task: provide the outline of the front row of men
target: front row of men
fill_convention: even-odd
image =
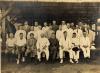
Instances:
[[[62,36],[60,40],[58,41],[56,38],[55,32],[54,34],[53,32],[51,38],[47,39],[44,34],[41,34],[41,36],[37,41],[34,37],[34,34],[31,33],[30,36],[30,38],[26,40],[26,37],[25,39],[23,33],[21,33],[19,34],[19,38],[15,39],[13,34],[11,32],[9,36],[9,37],[6,42],[7,48],[5,52],[7,53],[9,52],[13,54],[16,54],[17,56],[17,63],[18,65],[21,61],[24,62],[25,62],[26,59],[24,58],[30,54],[30,57],[34,57],[35,58],[34,60],[38,59],[38,61],[41,61],[41,56],[46,57],[46,61],[51,60],[53,62],[55,62],[56,58],[60,57],[58,58],[60,58],[60,63],[63,63],[63,59],[65,55],[64,52],[68,52],[69,54],[69,58],[70,58],[69,62],[72,63],[78,63],[80,50],[84,51],[83,52],[84,58],[88,59],[89,57],[90,59],[90,42],[88,37],[87,36],[86,32],[83,32],[83,38],[82,36],[81,41],[76,37],[76,33],[73,33],[73,34],[72,38],[68,38],[67,31],[64,31]]]

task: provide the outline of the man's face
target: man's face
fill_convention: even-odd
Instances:
[[[80,28],[78,27],[80,26],[76,25],[76,29]]]
[[[10,33],[9,37],[12,38],[14,37],[13,33]]]
[[[23,37],[23,33],[20,33],[20,39],[24,38]]]
[[[74,23],[71,23],[71,26],[74,26]]]
[[[70,28],[70,24],[68,22],[67,24],[67,28]]]
[[[38,22],[34,22],[34,25],[37,26],[38,26]]]
[[[26,25],[28,25],[28,22],[26,21],[23,23]]]
[[[65,21],[62,21],[63,26],[65,23]]]
[[[34,34],[30,34],[30,38],[34,38]]]
[[[74,33],[73,36],[73,38],[76,38],[76,33]]]
[[[56,24],[56,21],[52,21],[53,24]]]
[[[41,38],[44,38],[45,37],[44,34],[41,34]]]
[[[47,22],[44,22],[44,26],[47,26]]]

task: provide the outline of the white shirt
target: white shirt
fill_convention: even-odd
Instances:
[[[38,31],[39,29],[39,27],[38,26],[34,26],[34,31]]]
[[[15,38],[10,39],[12,38],[8,38],[6,42],[6,45],[10,47],[14,47],[15,46],[15,42],[16,42]]]
[[[59,41],[63,35],[63,31],[61,30],[57,30],[56,33],[56,37]]]
[[[88,36],[90,40],[90,42],[95,41],[95,32],[94,32],[91,30],[89,30]]]
[[[69,38],[72,38],[73,33],[73,29],[72,28],[68,28],[70,29],[67,29],[67,34]]]
[[[43,47],[46,46],[48,47],[50,44],[48,39],[46,38],[39,38],[36,45],[37,47],[37,49],[39,49],[43,50]]]
[[[26,43],[26,38],[21,39],[19,38],[17,39],[16,40],[16,45],[19,46],[24,46]]]
[[[78,38],[82,37],[83,35],[83,33],[81,29],[75,29],[75,32]]]
[[[66,24],[64,25],[62,25],[62,31],[66,31],[68,29]]]
[[[68,50],[68,48],[71,48],[71,40],[67,37],[66,36],[66,41],[64,37],[62,37],[59,42],[59,45],[64,47],[65,50]]]
[[[81,37],[80,45],[82,46],[86,45],[84,46],[90,46],[90,41],[88,37]]]
[[[23,33],[23,35],[26,39],[26,31],[24,30],[17,30],[15,34],[15,38],[19,38],[20,33]]]
[[[49,28],[48,26],[44,27],[43,26],[42,30],[44,33],[48,32]]]
[[[71,45],[72,47],[77,46],[81,45],[80,44],[79,39],[77,38],[72,38],[71,41]]]
[[[39,30],[35,32],[36,36],[37,41],[41,36],[42,33],[43,35],[43,31],[39,29]]]

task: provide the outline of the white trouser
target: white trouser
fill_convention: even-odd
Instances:
[[[46,60],[50,59],[49,58],[49,51],[47,47],[45,50],[41,50],[40,53],[38,50],[37,53],[37,57],[40,61],[41,56],[41,52],[42,53],[44,52],[46,56]]]
[[[72,50],[73,59],[78,60],[79,58],[79,52],[81,51],[75,51],[77,52],[73,51]]]
[[[90,57],[90,48],[88,46],[87,48],[81,47],[82,50],[84,55],[84,58],[88,57],[89,59]]]
[[[71,50],[67,50],[63,48],[63,50],[60,46],[59,49],[59,56],[61,60],[64,56],[64,52],[68,52],[69,54],[69,58],[72,59],[73,57],[72,50],[70,49]]]

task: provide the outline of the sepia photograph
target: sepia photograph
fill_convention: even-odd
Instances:
[[[3,73],[100,73],[100,0],[0,0],[0,72]]]

